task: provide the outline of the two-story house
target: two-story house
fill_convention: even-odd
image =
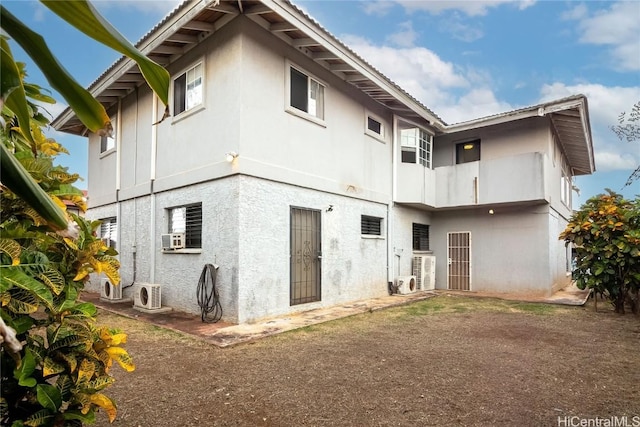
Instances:
[[[594,166],[587,100],[578,96],[451,126],[375,69],[289,1],[257,0],[220,1],[204,0],[183,2],[139,42],[137,47],[171,71],[171,117],[156,125],[163,109],[131,60],[122,57],[88,88],[106,106],[116,129],[113,139],[89,133],[69,109],[53,121],[58,130],[89,137],[88,217],[104,220],[102,230],[119,251],[123,284],[160,284],[162,305],[198,314],[196,288],[205,264],[219,265],[216,281],[225,320],[240,323],[314,308],[387,295],[401,277],[417,274],[420,288],[548,293],[569,283],[570,257],[558,236],[571,212],[572,176],[593,173]],[[100,280],[93,280],[90,289],[100,289]]]

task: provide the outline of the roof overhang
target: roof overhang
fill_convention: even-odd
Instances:
[[[561,149],[566,157],[574,175],[585,175],[593,173],[595,169],[593,146],[587,99],[584,95],[576,95],[570,97],[500,114],[446,126],[442,129],[444,134],[455,133],[485,127],[498,125],[533,117],[548,117],[553,131],[559,143]]]
[[[425,120],[439,128],[446,125],[438,116],[366,62],[302,11],[289,1],[267,0],[238,0],[230,1],[208,0],[187,0],[177,7],[137,43],[136,47],[153,60],[166,67],[241,14],[247,17],[286,43],[295,48],[343,80],[349,83],[396,114],[413,120]],[[145,82],[135,62],[123,56],[101,75],[88,89],[108,110]],[[85,135],[88,131],[69,107],[68,108],[52,121],[52,126],[57,130],[78,135]]]

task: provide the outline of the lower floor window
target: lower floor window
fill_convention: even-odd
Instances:
[[[116,248],[117,236],[117,218],[113,217],[101,219],[102,222],[100,226],[99,235],[100,239],[102,239],[106,245],[112,248]]]
[[[362,215],[361,220],[361,234],[363,235],[382,236],[382,218]]]
[[[418,251],[429,251],[429,225],[413,223],[413,228],[412,232],[413,240],[413,250]]]
[[[202,203],[195,204],[182,206],[169,209],[169,233],[184,233],[184,248],[202,248]]]

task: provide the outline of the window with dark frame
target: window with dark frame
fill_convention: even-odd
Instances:
[[[429,225],[413,223],[413,228],[412,232],[413,240],[413,251],[429,251]]]
[[[325,87],[319,82],[293,67],[290,67],[290,106],[322,120],[324,120],[324,91]]]
[[[382,218],[370,216],[362,215],[361,218],[361,235],[382,236]]]
[[[456,164],[468,163],[469,162],[480,161],[480,139],[475,140],[456,144]]]
[[[372,132],[378,135],[382,136],[383,130],[382,123],[368,115],[367,120],[367,128]]]
[[[203,90],[202,92],[203,80],[202,63],[199,63],[194,66],[173,80],[173,87],[174,109],[173,114],[177,115],[194,107],[201,104],[203,100]]]
[[[202,248],[202,203],[197,204],[189,205],[173,208],[169,210],[169,233],[185,233],[185,248]]]

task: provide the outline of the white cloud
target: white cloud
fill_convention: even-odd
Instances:
[[[400,31],[387,36],[387,40],[393,44],[400,47],[409,47],[413,46],[415,41],[419,35],[413,28],[411,21],[408,21],[400,24]]]
[[[364,12],[368,15],[374,15],[383,16],[387,14],[394,6],[394,2],[386,0],[382,0],[378,1],[368,1],[362,2],[362,7]]]
[[[97,9],[101,11],[109,9],[120,9],[130,11],[137,11],[145,13],[160,14],[163,16],[167,14],[182,2],[182,0],[119,0],[113,1],[97,1],[92,3]]]
[[[520,1],[510,0],[477,0],[471,1],[469,0],[436,1],[397,0],[407,11],[423,10],[435,14],[439,14],[445,11],[456,10],[461,12],[469,16],[482,16],[487,14],[489,9],[505,5],[516,5],[518,9],[523,10],[533,5],[536,0],[524,0]]]
[[[564,14],[563,18],[578,21],[578,29],[580,33],[580,43],[606,46],[610,47],[610,55],[613,61],[612,68],[618,68],[623,71],[636,71],[640,70],[640,28],[640,3],[635,1],[623,1],[612,3],[608,9],[602,10],[589,14],[584,4],[575,7]]]
[[[610,87],[597,84],[586,84],[566,85],[562,83],[546,84],[541,89],[541,102],[557,99],[576,94],[583,94],[587,97],[589,109],[597,170],[605,171],[634,169],[640,162],[640,155],[639,142],[629,143],[620,141],[614,133],[610,130],[610,126],[618,124],[618,116],[623,112],[629,112],[634,104],[640,100],[640,87]]]
[[[472,69],[460,69],[450,62],[446,62],[433,52],[423,47],[409,47],[397,48],[386,46],[377,46],[365,39],[357,36],[348,35],[342,37],[346,44],[382,73],[449,123],[454,123],[475,118],[482,117],[513,109],[510,104],[498,100],[491,89],[491,78],[484,70]]]

